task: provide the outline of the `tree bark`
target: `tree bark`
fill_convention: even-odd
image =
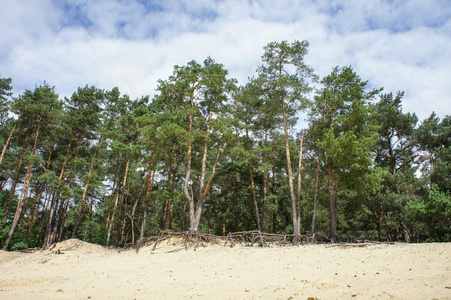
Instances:
[[[256,220],[258,231],[262,232],[262,228],[261,224],[260,217],[257,200],[256,194],[255,187],[254,175],[252,170],[252,166],[249,162],[249,169],[251,184],[251,191],[254,205],[254,209],[256,217]]]
[[[113,226],[115,213],[118,202],[118,195],[116,192],[116,198],[115,203],[113,209],[111,220],[109,224],[108,233],[107,232],[106,247],[107,245],[108,247],[111,234],[112,226]]]
[[[268,162],[268,154],[266,150],[264,152],[264,161],[265,165],[264,170],[263,193],[263,197],[262,218],[261,220],[262,224],[262,232],[266,232],[266,221],[267,201],[267,195],[268,175],[268,168],[266,165]],[[269,130],[265,129],[265,145],[267,145],[268,139],[268,131]]]
[[[147,178],[147,189],[145,203],[145,208],[144,208],[142,224],[141,225],[140,236],[139,240],[141,240],[144,238],[145,230],[147,219],[147,215],[149,206],[149,202],[153,184],[156,170],[153,171],[153,173],[149,170]]]
[[[314,204],[312,220],[312,224],[311,235],[313,236],[315,233],[315,229],[316,213],[317,201],[319,182],[320,163],[321,156],[320,158],[320,153],[321,151],[322,150],[318,149],[318,160],[316,174],[315,189],[314,200]]]
[[[292,207],[293,236],[294,234],[293,243],[295,244],[299,243],[300,235],[300,223],[298,217],[296,196],[295,198],[294,188],[293,175],[292,168],[289,141],[287,114],[287,109],[286,104],[283,98],[283,121],[285,141],[286,158],[288,175],[289,189]]]
[[[5,208],[5,221],[9,213],[8,205],[10,201],[13,201],[17,184],[19,180],[20,176],[20,172],[23,162],[23,158],[27,145],[29,134],[29,132],[27,132],[19,160],[16,169],[14,180],[12,184],[12,186],[10,190],[10,196],[7,201],[6,201],[4,206]]]
[[[97,146],[91,161],[90,168],[88,172],[88,177],[85,184],[82,196],[82,199],[80,203],[72,234],[71,238],[75,238],[75,236],[77,232],[78,226],[82,213],[83,205],[84,205],[86,201],[86,197],[90,180],[90,176],[92,175],[94,165],[94,161],[100,148],[100,145],[102,141],[103,135],[101,134],[99,138]]]
[[[301,201],[302,197],[301,193],[302,187],[302,172],[303,152],[303,142],[306,135],[302,135],[301,137],[300,144],[299,160],[298,167],[298,187],[297,191],[296,208],[296,218],[297,225],[299,229],[299,236],[301,232]]]
[[[330,231],[331,241],[334,243],[337,235],[337,211],[335,195],[334,186],[334,182],[332,169],[333,168],[329,167],[328,171],[329,183],[328,181],[329,189],[329,193],[330,215]]]
[[[125,191],[127,179],[128,172],[130,159],[130,154],[128,154],[127,157],[126,165],[125,170],[121,192],[121,199],[118,216],[118,220],[119,220],[122,214],[122,210],[124,205],[124,201]],[[115,246],[118,246],[119,232],[119,226],[117,229],[115,242]],[[131,148],[133,141],[131,141],[129,147],[130,148]]]

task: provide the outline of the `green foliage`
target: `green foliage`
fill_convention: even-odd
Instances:
[[[27,243],[23,241],[21,241],[14,243],[11,247],[11,251],[15,251],[27,249],[28,248],[28,244]]]
[[[10,78],[1,78],[0,76],[0,125],[3,125],[8,116],[7,114],[8,114],[10,102],[8,99],[12,94],[11,89],[12,91],[12,85],[11,87],[12,79]]]
[[[330,75],[324,78],[321,83],[325,86],[315,98],[315,102],[310,114],[311,126],[318,146],[325,151],[327,165],[335,170],[341,183],[356,187],[362,182],[361,177],[368,171],[368,167],[372,164],[372,155],[368,150],[375,144],[377,135],[377,125],[369,124],[370,116],[374,109],[369,102],[380,90],[365,91],[367,82],[362,81],[358,75],[349,67],[339,68],[335,67]]]
[[[5,217],[6,213],[5,214],[4,206],[7,200],[10,196],[11,195],[7,192],[4,192],[0,193],[0,244],[3,244],[6,239],[7,236],[11,227],[11,225],[6,221]]]
[[[427,241],[451,241],[451,196],[449,192],[441,192],[437,185],[433,185],[429,192],[427,200],[420,202],[410,202],[409,204],[413,211],[425,225],[424,230],[427,230]],[[422,233],[426,235],[426,232]]]
[[[270,42],[264,49],[262,65],[248,82],[239,88],[235,79],[229,79],[227,69],[210,57],[199,63],[195,61],[175,66],[170,77],[158,81],[157,93],[149,102],[149,95],[132,100],[116,88],[103,90],[93,86],[79,87],[69,98],[59,99],[55,88],[45,83],[12,98],[12,79],[0,78],[0,147],[4,146],[10,135],[0,167],[0,243],[5,244],[11,229],[16,225],[8,249],[16,250],[50,244],[73,236],[94,243],[122,246],[165,230],[182,231],[191,229],[190,210],[203,215],[197,227],[200,231],[219,235],[260,228],[266,232],[311,234],[314,217],[316,237],[331,234],[330,220],[337,218],[336,235],[352,235],[358,238],[397,241],[450,241],[451,234],[451,117],[438,118],[434,113],[420,124],[415,114],[402,112],[404,92],[379,94],[382,89],[369,89],[369,83],[361,79],[350,66],[337,67],[316,86],[318,79],[306,62],[308,41]],[[295,130],[300,111],[308,113],[309,129]],[[303,154],[300,158],[300,137],[303,137]],[[302,182],[297,196],[299,174]],[[313,100],[309,94],[317,90]],[[297,169],[301,157],[302,167]]]

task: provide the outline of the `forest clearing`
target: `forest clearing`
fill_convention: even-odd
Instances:
[[[200,246],[194,251],[192,247],[186,250],[180,239],[171,239],[160,242],[154,250],[153,242],[137,250],[132,248],[128,250],[104,247],[84,242],[77,239],[71,239],[56,244],[53,248],[29,253],[0,251],[0,299],[108,299],[186,299],[190,298],[207,299],[451,299],[451,243],[432,243],[416,244],[394,243],[342,244],[314,244],[279,247],[275,246],[261,247],[238,246],[232,247],[216,244]]]

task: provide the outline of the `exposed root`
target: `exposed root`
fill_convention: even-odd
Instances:
[[[317,237],[314,235],[302,235],[296,238],[291,234],[278,234],[266,233],[258,231],[247,231],[230,233],[226,236],[220,236],[189,231],[181,232],[161,231],[158,236],[144,238],[134,245],[138,253],[140,247],[154,243],[152,250],[153,252],[159,244],[164,241],[169,241],[174,238],[178,239],[186,249],[190,248],[195,250],[199,247],[204,247],[210,244],[221,244],[224,246],[234,247],[235,245],[248,246],[252,247],[255,245],[260,247],[297,245],[306,244],[325,244],[348,245],[368,244],[373,242],[367,241],[359,241],[355,236],[348,236],[342,237],[338,236],[333,239],[330,237]]]

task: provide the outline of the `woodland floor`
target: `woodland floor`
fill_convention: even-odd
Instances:
[[[56,244],[52,249],[36,251],[32,253],[0,251],[0,299],[188,299],[192,298],[209,299],[451,299],[451,243],[421,244],[316,244],[278,247],[272,246],[262,248],[237,245],[232,247],[216,244],[186,250],[180,239],[174,238],[159,242],[155,250],[152,244],[142,246],[138,252],[134,249],[122,250],[102,247],[73,239]]]

